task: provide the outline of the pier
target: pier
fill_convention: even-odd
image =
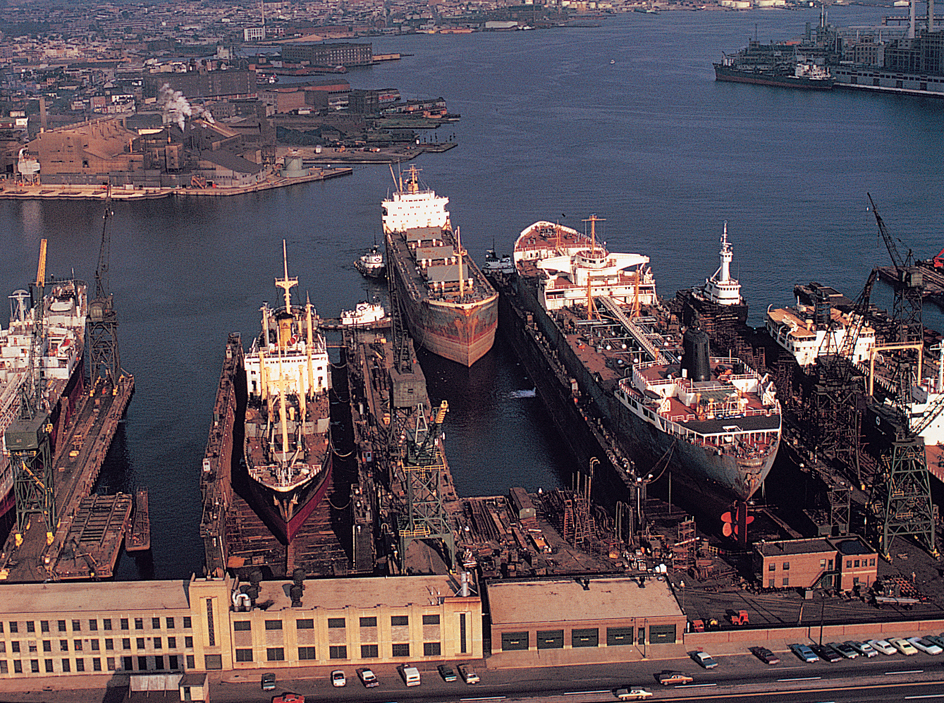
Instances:
[[[125,494],[91,497],[91,493],[113,439],[134,391],[134,376],[122,375],[115,384],[99,378],[82,399],[58,444],[53,460],[55,481],[54,492],[57,513],[60,517],[58,525],[48,527],[35,517],[9,535],[0,555],[0,580],[15,582],[33,582],[111,577],[126,533],[130,525],[132,497]],[[53,534],[52,540],[48,543],[47,531]]]

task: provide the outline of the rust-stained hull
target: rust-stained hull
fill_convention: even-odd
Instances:
[[[475,284],[486,293],[469,302],[430,299],[422,280],[415,272],[416,266],[413,259],[393,234],[388,236],[388,274],[391,278],[391,285],[396,288],[404,317],[411,335],[417,343],[431,352],[465,366],[471,366],[492,348],[498,323],[498,295],[473,263],[467,262]]]
[[[290,543],[304,523],[324,497],[331,482],[333,463],[330,449],[325,458],[325,462],[320,472],[310,481],[292,492],[279,492],[257,481],[249,479],[250,504],[276,536],[284,543]]]

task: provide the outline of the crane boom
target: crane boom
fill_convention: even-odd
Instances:
[[[893,237],[889,233],[885,224],[878,212],[871,195],[867,193],[874,216],[880,233],[888,250],[894,265],[899,274],[908,267],[913,265],[911,249],[904,260],[899,253]]]

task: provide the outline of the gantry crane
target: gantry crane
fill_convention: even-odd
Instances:
[[[47,542],[51,542],[57,519],[54,491],[54,473],[52,458],[49,417],[45,399],[42,360],[45,344],[44,311],[44,298],[47,240],[42,239],[36,281],[31,285],[33,318],[31,341],[24,381],[20,387],[20,405],[18,417],[10,424],[5,433],[5,440],[13,471],[16,515],[16,543],[19,547],[32,514],[39,514],[46,525]]]
[[[90,302],[87,323],[87,332],[90,361],[90,374],[93,385],[97,379],[102,378],[115,383],[121,374],[120,360],[117,333],[118,324],[117,315],[113,307],[113,296],[108,291],[108,280],[110,245],[109,218],[114,214],[111,209],[110,186],[106,198],[99,258],[95,276],[96,280],[95,298]]]
[[[873,526],[879,551],[887,557],[896,536],[912,536],[932,554],[937,555],[933,504],[931,498],[930,479],[923,442],[919,435],[926,425],[921,422],[911,426],[912,384],[920,381],[920,362],[923,352],[923,326],[921,318],[922,273],[914,263],[911,251],[903,259],[869,195],[869,199],[878,228],[887,248],[896,272],[892,335],[892,344],[877,345],[876,349],[893,360],[893,389],[890,405],[876,405],[876,410],[889,437],[890,449],[881,459],[881,469],[874,478],[869,503],[875,521]],[[930,407],[924,419],[932,421],[941,410],[938,406],[933,413]]]

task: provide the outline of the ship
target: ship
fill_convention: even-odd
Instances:
[[[378,245],[374,244],[369,251],[361,255],[355,262],[355,268],[364,276],[368,278],[381,278],[385,275],[386,267],[383,256],[379,249]]]
[[[590,401],[622,451],[635,460],[635,481],[646,482],[658,480],[667,472],[691,491],[692,501],[706,508],[707,496],[719,507],[738,506],[738,519],[746,529],[746,509],[740,510],[761,486],[772,467],[781,439],[781,410],[773,381],[735,356],[711,356],[707,333],[694,327],[683,330],[659,298],[647,255],[612,253],[597,241],[594,226],[599,218],[590,217],[590,235],[546,221],[537,222],[520,232],[513,253],[517,276],[510,290],[572,379],[574,401]],[[731,260],[722,256],[721,278]]]
[[[274,282],[284,295],[284,306],[274,309],[267,304],[262,305],[261,332],[253,341],[245,357],[245,370],[247,397],[244,425],[244,456],[248,479],[248,500],[273,533],[288,544],[324,496],[330,484],[332,469],[329,404],[330,366],[325,339],[318,326],[318,318],[309,300],[302,306],[292,304],[290,291],[297,283],[297,278],[289,278],[285,244],[283,240],[283,276]]]
[[[42,333],[37,339],[43,390],[43,411],[49,414],[52,448],[56,448],[56,440],[70,418],[84,390],[84,355],[86,322],[89,301],[86,283],[78,280],[55,280],[44,287],[42,319]],[[28,380],[30,359],[33,353],[35,307],[33,297],[29,291],[20,288],[10,295],[10,321],[7,330],[0,329],[0,440],[3,444],[0,459],[0,518],[14,506],[13,471],[5,441],[6,430],[19,413],[22,388]]]
[[[405,181],[398,179],[396,192],[382,202],[382,222],[386,245],[388,275],[391,290],[398,300],[409,331],[416,342],[431,352],[466,366],[471,366],[492,348],[498,321],[498,295],[476,264],[466,254],[462,247],[460,229],[453,231],[447,206],[449,199],[420,186],[417,168],[410,167]]]
[[[716,80],[812,90],[829,90],[833,88],[835,81],[828,68],[798,52],[798,46],[790,43],[774,43],[764,44],[752,39],[747,47],[731,55],[723,55],[722,61],[713,64]]]

